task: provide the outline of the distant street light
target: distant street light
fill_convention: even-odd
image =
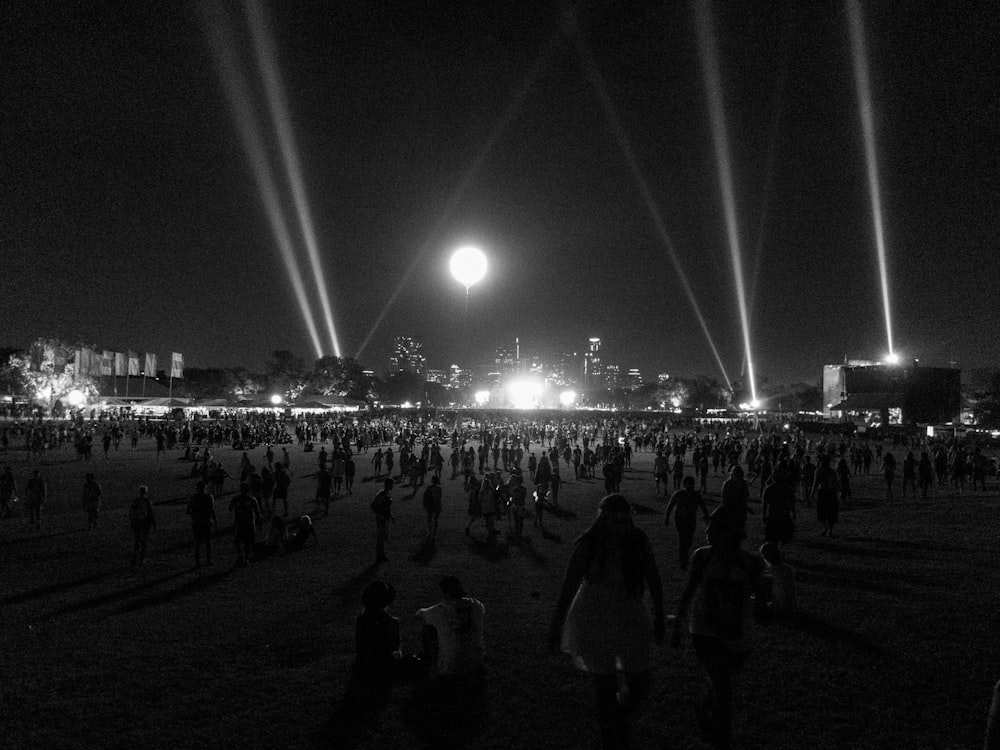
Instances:
[[[275,406],[279,406],[282,402],[282,398],[279,394],[275,394],[270,397],[271,403]]]

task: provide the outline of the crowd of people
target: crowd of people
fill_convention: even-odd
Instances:
[[[282,421],[272,415],[212,423],[127,420],[12,423],[0,427],[5,465],[0,472],[0,516],[10,516],[21,502],[30,528],[40,530],[48,492],[41,468],[33,468],[21,484],[10,464],[37,463],[74,445],[77,460],[87,464],[80,500],[89,530],[97,527],[106,501],[91,445],[101,445],[105,460],[150,438],[158,455],[190,463],[196,490],[187,502],[195,567],[213,564],[213,540],[219,528],[216,503],[228,490],[237,566],[245,566],[276,551],[292,552],[318,540],[313,516],[303,513],[289,523],[289,490],[294,479],[315,488],[315,512],[328,513],[332,502],[354,495],[359,471],[378,485],[369,506],[374,517],[375,565],[389,560],[394,493],[420,494],[426,517],[426,544],[436,544],[445,496],[461,495],[469,519],[464,533],[472,537],[481,520],[486,544],[497,544],[502,535],[514,545],[524,542],[528,518],[540,529],[561,510],[560,492],[564,481],[586,481],[603,488],[597,518],[575,543],[553,617],[548,647],[568,653],[593,679],[597,725],[603,747],[628,747],[629,718],[650,690],[650,643],[664,641],[669,631],[658,564],[647,534],[635,525],[627,493],[670,493],[662,520],[678,534],[677,563],[688,578],[672,623],[670,642],[676,648],[689,639],[710,686],[696,713],[704,737],[718,748],[732,743],[733,679],[748,658],[753,624],[765,618],[789,617],[797,606],[793,571],[784,549],[797,536],[803,508],[814,509],[817,534],[834,539],[840,510],[854,502],[852,479],[879,473],[887,499],[928,499],[933,492],[985,491],[993,466],[980,447],[918,437],[889,444],[854,435],[810,436],[774,425],[757,430],[747,423],[690,423],[680,426],[662,417],[587,416],[532,420],[485,414],[475,418],[382,416]],[[451,575],[441,581],[442,601],[415,613],[423,628],[416,670],[443,677],[479,674],[485,665],[484,606]],[[381,579],[365,588],[357,624],[355,677],[366,695],[381,695],[408,663],[400,648],[399,622],[386,612],[396,593]],[[149,488],[143,484],[128,505],[133,567],[143,566],[157,519]],[[634,455],[650,453],[653,476],[629,472]],[[290,446],[310,459],[292,473]],[[758,554],[742,549],[752,533],[760,533]],[[699,516],[706,528],[707,544],[695,546]],[[255,447],[265,447],[259,466],[248,454]],[[748,518],[758,514],[761,522],[748,529]],[[709,497],[709,479],[722,487]]]

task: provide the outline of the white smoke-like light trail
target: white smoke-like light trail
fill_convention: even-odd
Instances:
[[[267,29],[263,6],[259,0],[244,0],[244,7],[253,41],[257,64],[263,81],[271,119],[275,130],[312,272],[323,315],[333,352],[339,358],[341,352],[322,266],[316,235],[307,197],[295,139],[289,116],[289,110],[280,76],[274,42]]]
[[[249,90],[238,59],[234,51],[237,47],[225,19],[218,15],[225,10],[215,3],[205,2],[201,6],[206,24],[207,36],[224,90],[228,99],[241,141],[249,163],[277,245],[288,274],[311,340],[318,358],[324,354],[313,318],[283,211],[274,175],[271,169],[267,151],[256,117],[250,102]]]
[[[850,29],[853,63],[863,137],[877,253],[884,309],[889,361],[893,361],[895,357],[891,317],[886,248],[878,167],[876,156],[872,97],[864,36],[864,27],[860,4],[857,0],[846,0]]]
[[[708,344],[728,387],[732,385],[687,275],[681,263],[679,255],[666,227],[659,208],[639,167],[626,133],[595,62],[577,29],[573,29],[576,48],[582,66],[600,102],[613,133],[662,244],[665,249],[702,329]]]
[[[696,4],[696,17],[704,82],[708,99],[711,123],[729,246],[743,334],[746,363],[752,403],[757,402],[754,362],[752,354],[750,326],[743,271],[743,265],[733,184],[732,164],[725,124],[725,119],[721,87],[721,77],[709,5],[707,0],[699,0]]]

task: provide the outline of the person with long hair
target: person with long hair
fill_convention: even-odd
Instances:
[[[634,525],[631,506],[621,494],[610,494],[601,501],[597,517],[590,527],[576,540],[558,601],[549,636],[549,651],[561,649],[573,656],[575,664],[592,675],[595,689],[597,719],[603,748],[629,748],[628,717],[650,690],[650,640],[661,642],[665,632],[662,585],[651,544],[646,534]],[[652,623],[643,597],[648,588],[654,612]],[[619,690],[618,671],[624,672],[624,684]]]
[[[722,506],[712,513],[706,534],[708,544],[696,550],[691,557],[691,571],[677,611],[671,644],[676,650],[680,647],[685,619],[690,609],[688,628],[697,657],[708,678],[709,689],[697,712],[702,735],[717,748],[726,749],[732,747],[733,677],[742,667],[750,650],[750,639],[753,623],[751,594],[766,595],[763,562],[740,547],[744,534],[730,511]]]

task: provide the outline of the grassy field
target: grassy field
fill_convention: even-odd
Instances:
[[[50,494],[41,532],[29,531],[23,519],[0,519],[0,745],[6,748],[284,748],[588,748],[593,741],[591,682],[563,657],[546,654],[545,635],[573,540],[591,521],[603,492],[601,482],[567,481],[562,491],[563,514],[548,519],[546,532],[529,527],[526,543],[486,545],[481,521],[472,540],[464,536],[466,500],[459,480],[443,479],[445,507],[436,550],[424,548],[424,514],[418,498],[397,487],[388,563],[374,567],[374,520],[368,506],[376,488],[363,454],[354,494],[335,501],[327,517],[316,513],[319,543],[294,554],[269,557],[243,569],[234,569],[227,495],[217,499],[222,531],[216,539],[216,565],[195,570],[184,503],[194,488],[189,463],[157,458],[149,440],[136,453],[124,450],[80,464],[71,451],[49,455],[41,466]],[[811,508],[800,508],[795,540],[785,551],[797,574],[801,612],[792,622],[758,629],[755,649],[737,685],[736,746],[748,748],[896,748],[937,750],[980,747],[993,683],[1000,677],[1000,556],[997,551],[1000,505],[997,493],[939,491],[930,499],[885,501],[879,476],[854,477],[854,501],[842,514],[837,539],[822,538]],[[485,604],[489,673],[485,696],[462,696],[442,711],[421,685],[397,684],[386,709],[365,717],[343,702],[361,590],[379,576],[398,590],[391,612],[402,620],[405,650],[418,651],[419,627],[412,613],[439,599],[438,580],[452,572]],[[636,748],[702,748],[691,707],[704,684],[688,641],[680,652],[657,646],[652,695],[634,723]],[[637,454],[622,486],[658,553],[668,613],[676,607],[683,585],[673,529],[662,525],[666,497],[654,494],[651,454]],[[138,484],[149,484],[158,518],[146,566],[132,571],[126,508]],[[313,512],[315,454],[292,448],[292,513]],[[97,531],[88,531],[79,493],[88,470],[102,483],[106,504]],[[21,488],[32,467],[20,452],[0,455],[0,465],[12,465]],[[760,544],[763,528],[757,515],[748,523],[750,549]],[[219,454],[235,475],[240,453],[223,448]],[[709,507],[717,503],[722,478],[710,479]],[[250,453],[259,466],[263,450]]]

